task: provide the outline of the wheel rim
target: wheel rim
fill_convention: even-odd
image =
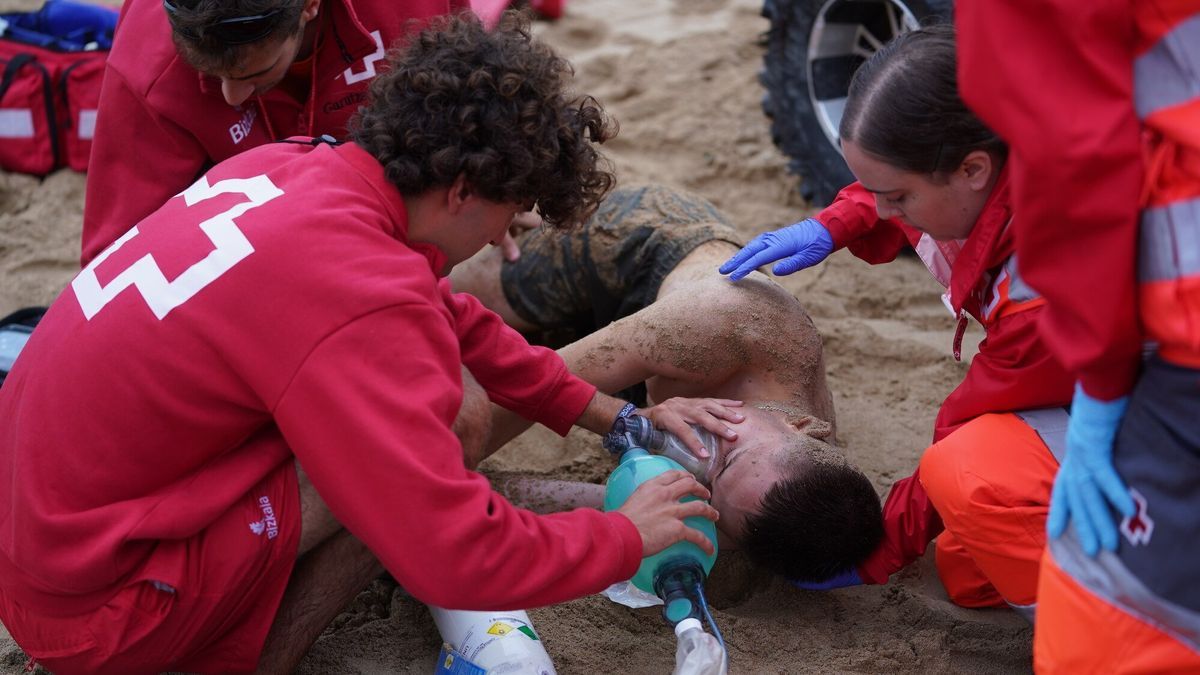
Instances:
[[[845,105],[850,79],[857,67],[897,34],[917,28],[919,24],[913,12],[904,4],[896,0],[828,0],[820,9],[813,24],[808,44],[807,63],[809,96],[818,121],[828,141],[839,153],[838,128]]]

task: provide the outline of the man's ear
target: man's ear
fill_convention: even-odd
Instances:
[[[456,215],[466,206],[468,201],[474,196],[473,190],[467,181],[464,174],[460,173],[449,187],[446,194],[447,204],[447,208],[450,214]]]
[[[959,167],[959,172],[970,188],[977,191],[988,189],[995,168],[995,164],[990,153],[983,150],[974,150],[965,157]]]
[[[301,17],[306,22],[310,22],[318,16],[321,2],[321,0],[305,0],[302,8]]]

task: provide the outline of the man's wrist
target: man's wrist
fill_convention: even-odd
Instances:
[[[603,436],[610,432],[619,414],[627,405],[626,401],[605,394],[597,390],[591,400],[575,424],[578,426]]]
[[[604,436],[603,446],[611,451],[615,448],[620,447],[620,435],[616,429],[619,422],[633,414],[637,411],[636,405],[628,401],[616,415],[613,420],[609,430]]]
[[[613,420],[612,426],[615,427],[618,420],[623,419],[636,412],[637,406],[631,402],[627,402],[616,415]]]

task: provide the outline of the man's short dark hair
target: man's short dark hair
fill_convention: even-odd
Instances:
[[[451,185],[460,174],[485,199],[499,203],[536,204],[544,221],[553,227],[584,223],[613,184],[613,175],[593,144],[602,143],[615,133],[615,126],[594,99],[569,96],[565,86],[573,73],[569,64],[531,36],[528,20],[510,11],[493,31],[486,31],[477,18],[469,14],[436,19],[390,60],[390,70],[372,81],[369,100],[352,123],[351,137],[384,165],[387,178],[406,196]]]
[[[169,22],[172,27],[172,39],[179,53],[193,68],[206,73],[216,73],[229,70],[241,62],[248,50],[267,45],[276,45],[300,31],[300,17],[303,7],[303,0],[167,0],[174,10],[167,11]],[[213,30],[222,20],[270,15],[263,26],[269,31],[259,39],[246,44],[230,44],[221,37],[219,30]]]
[[[774,484],[762,498],[759,513],[748,516],[741,545],[754,562],[791,580],[820,582],[860,565],[875,548],[883,536],[882,512],[879,499],[869,479],[858,470],[842,462],[806,459],[796,462],[790,476]]]

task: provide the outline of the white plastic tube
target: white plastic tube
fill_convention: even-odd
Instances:
[[[442,638],[469,661],[492,675],[508,674],[557,675],[552,662],[536,632],[528,615],[524,610],[486,612],[445,609],[429,606]]]

